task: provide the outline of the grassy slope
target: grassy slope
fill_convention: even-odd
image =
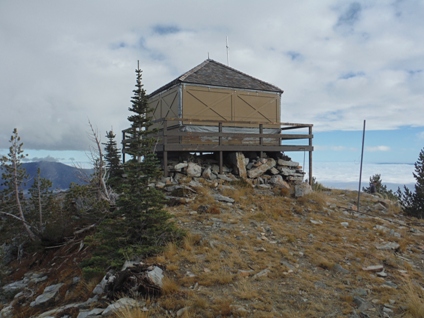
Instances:
[[[385,304],[394,304],[389,317],[422,317],[424,312],[423,293],[423,222],[403,217],[397,207],[377,197],[362,195],[361,214],[355,213],[356,192],[336,190],[325,192],[316,192],[299,199],[290,198],[279,191],[253,189],[248,187],[231,187],[205,184],[197,189],[190,204],[168,207],[179,225],[189,233],[181,246],[170,244],[164,253],[146,261],[165,266],[164,296],[147,304],[148,312],[121,313],[120,317],[172,317],[180,310],[180,317],[288,317],[344,317],[358,311],[355,301],[359,295],[369,306],[365,313],[370,317],[380,317]],[[88,299],[95,282],[81,282],[71,288],[70,283],[73,277],[80,274],[77,264],[85,250],[79,251],[79,241],[75,239],[74,245],[61,248],[57,253],[40,259],[37,255],[38,263],[14,264],[21,269],[16,271],[12,279],[18,279],[31,264],[33,270],[50,272],[49,279],[37,288],[41,292],[45,286],[61,281],[69,284],[60,302],[66,303]],[[383,265],[388,276],[383,278],[362,269],[372,265]],[[235,199],[235,204],[219,203],[212,198],[216,192]],[[388,242],[395,242],[399,244],[398,250],[380,250],[375,247]],[[19,310],[27,317],[38,311],[23,304]],[[61,268],[60,275],[52,275],[58,270],[50,270],[53,263]],[[380,201],[388,207],[384,212],[379,210]],[[384,285],[388,280],[395,284],[397,288]]]

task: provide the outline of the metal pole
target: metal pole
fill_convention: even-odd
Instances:
[[[226,45],[227,61],[227,66],[230,66],[229,53],[229,46],[228,35],[226,38]]]
[[[360,201],[361,186],[362,172],[363,160],[364,148],[365,134],[366,120],[364,120],[363,127],[362,147],[361,156],[360,168],[359,181],[358,195],[357,204],[357,209],[359,213]]]

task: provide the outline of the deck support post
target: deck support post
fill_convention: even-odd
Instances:
[[[223,151],[219,151],[219,173],[222,174],[223,174]],[[222,135],[221,137],[222,129],[222,122],[219,122],[219,146],[223,145],[222,144]]]
[[[166,150],[167,148],[167,120],[164,120],[163,125],[163,161],[164,177],[168,177],[168,151]]]
[[[309,126],[309,136],[310,134],[309,143],[309,148],[310,146],[309,155],[309,185],[312,186],[313,171],[312,170],[312,137],[312,126]]]
[[[262,145],[263,147],[263,136],[262,138],[263,130],[263,124],[259,124],[259,132],[261,136],[259,139],[260,149],[261,147],[260,154],[260,158],[264,157],[263,156]]]

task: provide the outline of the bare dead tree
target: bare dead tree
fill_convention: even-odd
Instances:
[[[108,178],[108,170],[105,163],[101,144],[101,140],[98,133],[94,128],[89,120],[89,124],[91,131],[90,139],[94,144],[90,152],[91,160],[95,168],[95,183],[98,190],[98,194],[99,198],[107,201],[111,204],[115,204],[115,199],[116,195],[114,195],[112,189],[108,187],[106,182]]]

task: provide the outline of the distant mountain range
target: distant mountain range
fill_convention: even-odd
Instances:
[[[34,180],[37,176],[37,171],[40,167],[41,177],[47,179],[48,179],[53,183],[52,190],[61,190],[68,189],[71,183],[82,184],[86,183],[85,179],[92,173],[93,169],[82,169],[70,166],[58,162],[43,161],[39,162],[22,163],[22,166],[26,171],[29,177],[28,181],[24,189],[29,189],[33,183]],[[1,185],[0,189],[2,189]],[[0,170],[1,173],[1,167]],[[1,174],[0,177],[1,180]]]

